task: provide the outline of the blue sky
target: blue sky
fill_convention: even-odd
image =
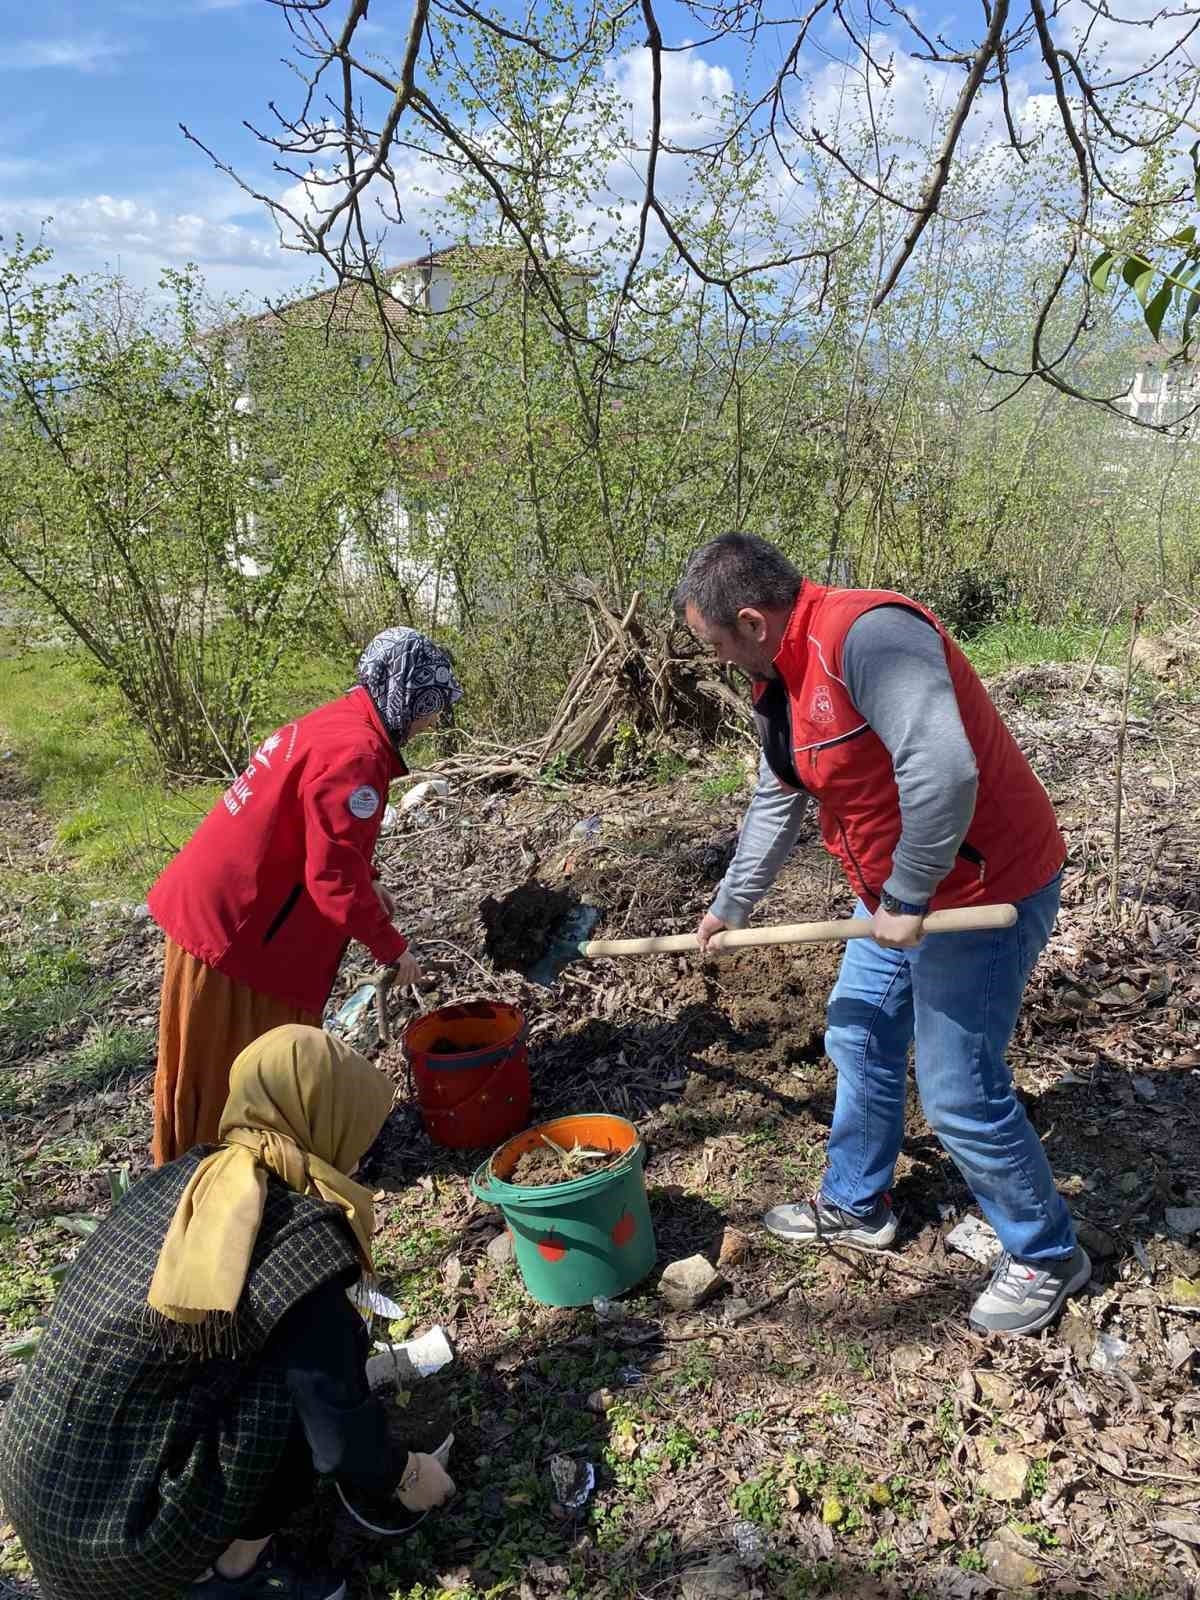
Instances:
[[[47,233],[60,265],[76,271],[115,267],[140,283],[153,282],[163,266],[198,260],[218,290],[273,294],[312,268],[280,255],[266,216],[184,139],[177,124],[186,122],[223,154],[248,163],[259,177],[266,177],[254,142],[240,125],[242,116],[256,117],[271,96],[290,93],[290,75],[279,61],[287,41],[279,11],[262,0],[40,0],[0,0],[4,24],[0,49],[0,227],[7,238],[19,228],[30,236],[46,216],[55,218]]]
[[[290,45],[282,14],[264,0],[0,0],[0,232],[34,236],[45,219],[58,266],[77,271],[116,269],[140,284],[154,284],[162,267],[197,261],[215,292],[275,296],[312,277],[312,263],[280,250],[270,218],[182,138],[178,123],[185,122],[216,151],[274,194],[282,193],[287,181],[271,174],[264,153],[242,126],[242,118],[266,121],[266,103],[276,96],[286,108],[296,105],[295,79],[282,60]],[[674,58],[670,100],[688,116],[701,98],[743,76],[766,72],[778,56],[778,42],[768,39],[753,64],[740,59],[736,51],[708,45],[697,59]],[[402,32],[409,9],[403,0],[376,0],[371,9],[372,44],[381,49]],[[393,239],[392,252],[401,257],[421,250],[423,230],[416,226]],[[661,12],[665,28],[695,27],[668,0]],[[617,68],[636,90],[636,63]]]
[[[312,278],[312,263],[280,250],[270,218],[182,138],[178,124],[185,121],[218,152],[275,195],[283,192],[287,180],[271,175],[263,150],[242,127],[242,117],[265,121],[267,102],[275,96],[288,109],[297,104],[295,79],[282,60],[290,44],[282,14],[265,0],[0,0],[0,233],[35,235],[45,218],[58,265],[77,272],[114,268],[139,284],[154,284],[162,268],[196,260],[215,292],[277,297]],[[672,59],[666,109],[685,125],[705,97],[737,82],[760,79],[777,61],[780,43],[767,35],[754,63],[717,46]],[[372,42],[381,50],[402,34],[409,8],[404,0],[374,0],[371,11]],[[899,111],[917,130],[928,121],[923,82],[913,67],[898,96]],[[615,81],[635,99],[644,85],[643,71],[632,54],[613,63]],[[412,225],[389,242],[392,259],[420,251],[424,234],[415,211]],[[841,69],[817,51],[811,63],[817,92],[836,90]],[[666,0],[661,9],[664,28],[675,32],[696,26]],[[920,9],[926,28],[954,23],[953,7]],[[942,100],[955,85],[946,75],[934,94]],[[979,8],[960,2],[960,16],[974,18]],[[1124,8],[1144,9],[1155,0],[1127,0]],[[345,5],[337,0],[330,17],[340,19]]]

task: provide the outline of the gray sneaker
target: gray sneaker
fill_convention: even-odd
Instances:
[[[772,1209],[763,1217],[763,1226],[774,1236],[796,1245],[837,1244],[868,1251],[886,1249],[893,1243],[897,1230],[897,1220],[887,1199],[880,1199],[868,1218],[859,1218],[817,1196],[814,1200],[783,1205]]]
[[[969,1316],[970,1325],[980,1332],[1031,1333],[1038,1331],[1057,1316],[1070,1296],[1084,1287],[1090,1280],[1092,1268],[1088,1254],[1078,1245],[1070,1257],[1039,1264],[1023,1263],[1004,1253],[994,1270],[988,1286],[973,1304]]]

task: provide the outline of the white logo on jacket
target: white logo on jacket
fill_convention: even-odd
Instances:
[[[363,785],[353,791],[348,800],[348,808],[354,817],[364,820],[370,818],[376,813],[380,804],[380,796],[376,789],[368,785]]]

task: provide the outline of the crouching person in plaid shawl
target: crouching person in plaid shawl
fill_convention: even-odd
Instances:
[[[413,1525],[455,1490],[437,1458],[395,1451],[382,1404],[370,1394],[363,1369],[370,1341],[345,1291],[371,1270],[371,1195],[349,1177],[374,1140],[392,1106],[392,1084],[360,1056],[317,1028],[288,1024],[265,1034],[236,1058],[217,1147],[198,1147],[135,1185],[85,1245],[65,1281],[37,1355],[17,1387],[0,1427],[0,1498],[49,1600],[339,1600],[345,1589],[339,1578],[291,1569],[274,1555],[270,1538],[312,1495],[315,1473],[332,1474],[347,1505],[388,1495],[390,1532]]]

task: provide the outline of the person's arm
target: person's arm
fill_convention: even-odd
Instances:
[[[300,1300],[279,1323],[266,1347],[265,1358],[282,1372],[302,1424],[316,1470],[381,1497],[393,1493],[404,1471],[408,1452],[391,1443],[384,1404],[371,1393],[365,1374],[367,1344],[361,1317],[351,1303],[340,1280],[333,1280]]]
[[[761,759],[756,787],[744,817],[736,850],[705,919],[730,928],[744,928],[757,902],[768,892],[797,840],[810,799],[806,792],[786,789],[775,776],[764,755]]]
[[[378,815],[387,799],[373,764],[365,760],[344,762],[334,767],[316,769],[306,780],[302,791],[305,823],[306,888],[322,913],[348,936],[365,945],[379,962],[389,964],[404,956],[409,942],[390,920],[375,886],[371,857],[378,828]]]
[[[266,1347],[264,1358],[282,1372],[309,1445],[316,1472],[333,1477],[353,1498],[363,1494],[381,1500],[392,1496],[387,1513],[389,1531],[405,1532],[455,1489],[440,1463],[427,1455],[413,1453],[391,1441],[384,1403],[371,1393],[364,1370],[368,1343],[361,1318],[350,1302],[340,1277],[305,1296],[280,1322]]]
[[[853,702],[891,754],[899,797],[901,830],[884,890],[906,905],[924,911],[942,879],[950,872],[974,814],[978,774],[973,752],[964,730],[941,636],[917,612],[893,605],[873,609],[857,619],[847,633],[842,654],[842,671]]]

